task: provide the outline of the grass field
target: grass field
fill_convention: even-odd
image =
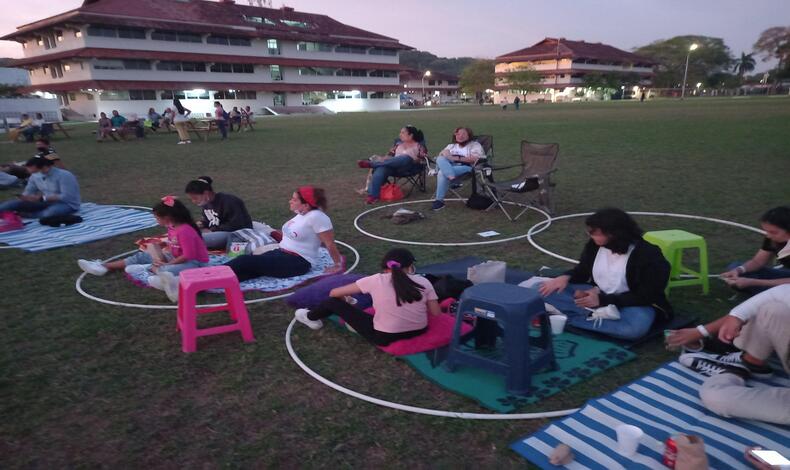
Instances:
[[[408,414],[371,405],[340,394],[307,377],[288,357],[282,336],[293,312],[281,301],[253,305],[250,312],[257,343],[244,346],[236,334],[202,339],[197,354],[182,354],[172,312],[119,308],[88,301],[75,292],[76,258],[105,258],[131,249],[134,240],[154,229],[85,245],[34,254],[13,250],[0,251],[2,305],[0,319],[0,457],[3,468],[124,467],[523,467],[526,463],[506,447],[511,441],[544,425],[545,421],[489,422],[454,420]],[[790,202],[790,98],[770,98],[544,105],[531,105],[505,112],[497,107],[468,107],[370,114],[261,118],[256,132],[231,135],[231,140],[176,146],[175,133],[122,143],[94,143],[91,126],[76,126],[73,139],[53,142],[67,166],[79,177],[84,201],[152,206],[164,193],[181,195],[187,181],[202,174],[214,177],[216,189],[243,196],[254,218],[278,226],[289,217],[287,200],[297,186],[309,183],[327,187],[337,238],[356,247],[361,254],[360,272],[373,272],[389,245],[357,233],[351,222],[366,206],[354,192],[365,180],[354,161],[385,150],[404,123],[424,129],[431,150],[438,152],[456,125],[495,135],[495,159],[500,164],[516,162],[520,139],[560,143],[560,170],[557,175],[557,214],[587,212],[608,204],[635,211],[677,212],[722,218],[753,225],[765,209]],[[471,401],[443,391],[408,368],[356,338],[329,328],[316,332],[297,326],[293,344],[310,367],[348,387],[389,400],[438,409],[486,412]],[[477,213],[454,203],[435,215],[427,203],[416,205],[429,219],[400,228],[391,224],[377,212],[361,220],[365,229],[384,236],[437,241],[477,240],[477,232],[492,229],[511,235],[523,233],[541,218],[533,213],[510,225],[499,212]],[[576,406],[632,380],[673,357],[657,342],[636,349],[640,358],[521,411],[549,410]],[[749,257],[760,245],[759,235],[727,226],[669,218],[639,217],[644,229],[681,228],[703,235],[708,240],[713,273],[731,261]],[[411,247],[421,265],[473,254],[532,270],[544,265],[561,268],[568,264],[538,253],[525,240],[479,248]],[[710,320],[734,305],[730,291],[714,279],[708,297],[696,288],[674,289],[671,299],[676,308]],[[161,293],[138,288],[117,275],[85,280],[89,292],[123,301],[164,303]],[[582,218],[556,223],[535,238],[547,248],[576,258],[585,238]],[[33,154],[32,145],[2,144],[2,160],[24,160]],[[14,191],[4,191],[0,200],[12,197]]]

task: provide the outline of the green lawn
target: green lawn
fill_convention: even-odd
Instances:
[[[506,447],[511,441],[544,425],[545,421],[483,422],[420,416],[377,407],[340,394],[307,377],[288,357],[282,337],[293,312],[281,301],[250,306],[257,343],[244,345],[236,334],[201,339],[197,354],[182,354],[172,312],[119,308],[92,302],[75,293],[76,258],[104,258],[131,249],[133,240],[156,229],[89,244],[35,254],[2,249],[0,340],[0,452],[4,467],[372,467],[524,467],[524,461]],[[540,105],[504,112],[498,107],[466,107],[371,114],[262,118],[255,133],[234,134],[230,140],[177,146],[175,135],[155,135],[141,141],[95,144],[90,126],[77,126],[72,139],[53,142],[68,167],[79,176],[85,201],[152,206],[162,194],[181,194],[187,181],[202,174],[214,177],[216,189],[243,196],[254,218],[278,226],[289,217],[287,201],[295,187],[309,182],[327,188],[337,238],[355,246],[363,256],[358,271],[373,272],[389,245],[356,232],[351,222],[366,206],[354,192],[365,180],[354,161],[385,150],[404,123],[424,129],[431,150],[438,152],[458,124],[494,135],[497,163],[516,162],[520,139],[561,143],[557,182],[557,214],[587,212],[608,204],[636,211],[677,212],[729,219],[754,226],[764,209],[790,202],[787,176],[790,172],[790,98],[772,98]],[[358,339],[329,327],[317,333],[297,326],[294,346],[311,367],[345,386],[389,400],[439,409],[486,412],[471,401],[445,392],[412,371]],[[492,229],[511,235],[524,232],[541,218],[533,213],[510,225],[501,213],[471,212],[454,203],[435,215],[426,204],[414,206],[428,214],[425,221],[398,228],[374,213],[362,220],[365,229],[388,237],[438,241],[477,240],[476,232]],[[634,379],[673,357],[657,342],[637,349],[639,358],[522,411],[550,410],[578,405]],[[644,229],[681,228],[701,234],[708,240],[713,273],[730,262],[750,256],[759,246],[759,235],[713,223],[641,216]],[[566,267],[564,262],[541,254],[523,240],[480,248],[411,247],[422,265],[468,255],[504,260],[517,268]],[[673,290],[671,300],[677,308],[710,319],[725,313],[734,304],[730,291],[714,279],[708,297],[695,288]],[[556,223],[535,238],[551,250],[576,258],[584,241],[583,218]],[[119,275],[86,279],[85,286],[90,292],[120,300],[157,304],[165,296],[132,286]],[[21,160],[33,155],[32,145],[1,144],[2,160]]]

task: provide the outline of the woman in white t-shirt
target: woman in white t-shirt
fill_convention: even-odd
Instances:
[[[279,248],[259,255],[242,255],[226,263],[241,281],[264,276],[286,278],[306,274],[319,260],[319,249],[323,243],[334,261],[334,265],[326,269],[325,273],[334,273],[342,270],[342,259],[335,243],[332,223],[324,211],[327,206],[327,200],[323,189],[310,186],[302,186],[293,194],[290,203],[290,210],[297,214],[282,226],[282,239],[279,244]]]
[[[333,289],[330,293],[330,297],[313,310],[299,309],[295,311],[295,318],[312,329],[320,329],[323,325],[322,319],[335,314],[342,318],[346,323],[367,340],[378,346],[385,346],[395,341],[414,337],[424,333],[427,329],[429,313],[436,315],[440,313],[437,294],[429,281],[424,277],[414,274],[414,256],[406,249],[392,249],[383,257],[381,264],[382,272],[358,280],[354,283]],[[345,301],[344,297],[361,293],[371,294],[376,315],[372,316]]]
[[[454,179],[464,174],[472,172],[478,161],[487,158],[481,144],[474,140],[474,135],[472,129],[465,127],[457,127],[453,134],[453,142],[445,147],[440,153],[436,160],[438,170],[436,194],[432,209],[438,211],[445,207],[444,198],[449,187]]]

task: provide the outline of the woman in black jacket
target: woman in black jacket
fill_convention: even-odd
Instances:
[[[252,220],[243,201],[234,195],[214,192],[211,178],[207,176],[202,176],[187,183],[185,191],[191,201],[202,209],[203,217],[197,223],[201,230],[204,241],[209,249],[224,249],[231,233],[237,230],[252,228]]]
[[[636,339],[647,333],[656,317],[668,320],[672,315],[672,309],[664,293],[669,277],[670,267],[659,248],[643,240],[643,231],[629,215],[620,209],[608,208],[597,211],[586,219],[587,230],[590,237],[582,253],[579,264],[559,277],[545,281],[540,285],[539,290],[549,304],[568,315],[568,324],[578,328],[594,331],[623,339]],[[616,317],[618,312],[620,319],[607,319]]]

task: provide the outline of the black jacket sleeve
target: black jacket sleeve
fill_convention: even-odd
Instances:
[[[641,239],[636,245],[629,259],[626,274],[629,291],[621,294],[599,294],[601,306],[613,304],[619,307],[657,305],[666,310],[664,303],[668,305],[664,294],[664,290],[669,280],[670,266],[667,260],[663,256],[659,248]]]
[[[597,254],[598,247],[592,240],[588,240],[581,254],[579,262],[575,267],[562,274],[571,276],[570,277],[569,283],[578,284],[592,284],[592,269],[595,258]]]
[[[217,206],[217,211],[220,215],[220,224],[212,230],[228,232],[252,227],[252,220],[242,200],[234,196],[226,195],[222,195],[224,196]]]

